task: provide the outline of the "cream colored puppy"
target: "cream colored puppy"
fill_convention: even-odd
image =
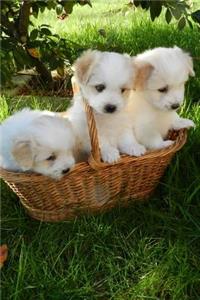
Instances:
[[[160,149],[172,145],[173,141],[165,139],[169,130],[173,129],[177,130],[183,128],[195,127],[193,121],[188,119],[182,118],[177,114],[176,110],[182,105],[184,98],[184,87],[189,75],[194,76],[192,58],[178,47],[172,48],[156,48],[152,50],[149,50],[133,58],[135,66],[138,70],[134,82],[134,89],[130,95],[128,109],[129,116],[132,120],[132,124],[134,128],[135,135],[139,143],[143,144],[148,149]]]
[[[12,116],[6,119],[0,126],[0,140],[1,144],[0,149],[0,166],[3,168],[14,171],[32,171],[57,179],[61,178],[65,174],[75,165],[75,159],[74,150],[76,147],[76,140],[74,132],[70,122],[60,117],[54,112],[25,109],[16,113]]]
[[[68,110],[68,117],[81,141],[83,151],[89,154],[91,150],[83,98],[84,98],[93,109],[94,114],[97,126],[102,158],[104,162],[113,163],[117,161],[120,157],[120,152],[131,155],[139,156],[145,153],[145,147],[141,145],[137,142],[133,133],[132,126],[126,111],[128,90],[131,88],[134,75],[134,67],[131,58],[117,53],[109,52],[104,52],[88,50],[76,61],[74,66],[75,72],[75,79],[80,88],[80,93],[75,95],[72,107]]]

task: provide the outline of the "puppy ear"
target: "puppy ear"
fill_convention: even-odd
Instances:
[[[152,72],[154,68],[150,63],[140,62],[134,62],[135,69],[136,71],[133,83],[133,89],[138,90],[143,90],[145,87],[146,83]]]
[[[32,168],[33,164],[33,155],[32,150],[31,141],[27,140],[20,140],[15,142],[12,150],[12,154],[14,158],[19,165],[22,169],[24,171],[30,170]]]
[[[185,53],[185,54],[187,57],[187,61],[189,73],[190,76],[194,77],[195,75],[195,73],[193,67],[193,62],[192,58],[189,54]]]
[[[75,73],[75,77],[78,81],[79,83],[83,83],[83,84],[87,82],[92,71],[98,60],[99,56],[99,52],[98,51],[86,50],[81,57],[76,60],[73,67],[74,67]]]
[[[192,58],[189,53],[184,52],[182,49],[176,46],[174,46],[174,49],[180,54],[184,55],[185,61],[186,59],[186,64],[188,69],[189,75],[194,77],[195,75],[195,73],[193,67],[193,62]]]

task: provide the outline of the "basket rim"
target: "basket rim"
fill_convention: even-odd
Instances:
[[[97,167],[98,170],[113,167],[119,166],[124,164],[137,162],[142,164],[149,160],[157,158],[161,158],[176,152],[182,148],[186,141],[187,137],[187,129],[182,129],[178,131],[174,131],[177,135],[174,142],[171,146],[159,150],[149,151],[145,154],[139,157],[132,156],[126,155],[121,155],[121,158],[116,163],[112,164],[105,163],[101,163],[101,168]],[[91,156],[88,162],[77,163],[73,169],[67,174],[59,180],[56,180],[44,175],[35,173],[21,172],[11,171],[0,167],[0,177],[6,180],[7,178],[12,179],[16,182],[23,181],[28,181],[32,180],[37,181],[60,182],[64,180],[69,176],[75,176],[83,172],[92,170],[95,171],[95,166],[91,167],[91,164],[96,163]]]

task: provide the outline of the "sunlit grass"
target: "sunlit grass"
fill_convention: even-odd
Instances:
[[[200,108],[199,104],[200,78],[200,61],[194,60],[196,76],[187,83],[185,104],[180,114],[193,119],[196,124],[196,128],[189,131],[187,144],[174,158],[154,194],[148,202],[142,203],[136,203],[126,209],[116,209],[108,213],[55,224],[41,223],[29,218],[19,203],[18,199],[3,182],[1,186],[2,214],[2,243],[6,243],[9,248],[9,257],[2,270],[2,299],[23,300],[106,300],[110,299],[115,300],[198,300],[200,293],[200,249]],[[121,12],[111,14],[111,10],[118,10],[125,1],[95,1],[92,9],[88,7],[76,7],[73,14],[65,21],[57,20],[54,14],[47,12],[37,20],[38,24],[49,23],[56,32],[84,48],[90,47],[107,50],[112,50],[134,54],[149,48],[159,46],[171,46],[175,44],[187,50],[195,57],[200,57],[199,38],[200,34],[197,29],[192,30],[187,28],[180,32],[176,29],[176,24],[166,25],[162,18],[152,24],[149,20],[149,15],[143,12],[133,11],[125,15]],[[14,112],[27,106],[32,108],[47,109],[59,111],[65,110],[69,104],[69,99],[52,97],[40,97],[34,96],[16,97],[5,95],[0,97],[0,122]],[[72,48],[73,60],[79,55],[80,51]],[[106,33],[106,37],[101,36],[97,30],[104,29]]]

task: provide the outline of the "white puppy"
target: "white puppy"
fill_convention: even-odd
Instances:
[[[131,155],[139,156],[145,152],[144,146],[138,144],[135,138],[129,121],[125,109],[127,102],[127,91],[131,88],[134,74],[133,65],[130,57],[111,52],[104,52],[87,50],[74,64],[75,72],[75,78],[80,88],[80,93],[74,97],[74,102],[69,111],[68,116],[76,130],[77,134],[81,140],[83,150],[89,154],[91,149],[83,101],[83,97],[93,109],[94,114],[97,126],[98,133],[102,158],[104,162],[113,163],[117,161],[120,157],[120,152]]]
[[[75,135],[69,121],[60,117],[54,112],[24,109],[5,120],[0,126],[0,140],[1,144],[0,151],[0,166],[6,169],[16,171],[31,171],[46,175],[56,179],[60,178],[71,169],[75,162],[73,151],[75,144]]]
[[[186,53],[177,47],[172,48],[156,48],[152,50],[149,50],[133,58],[135,65],[138,70],[134,82],[134,89],[131,93],[129,100],[128,110],[130,119],[132,119],[135,135],[138,141],[139,142],[149,149],[158,149],[169,146],[174,142],[170,140],[164,140],[167,136],[168,131],[171,129],[177,129],[193,127],[194,125],[193,121],[179,117],[176,111],[181,105],[184,99],[184,87],[185,83],[188,79],[189,75],[194,76],[193,65],[191,57]]]

